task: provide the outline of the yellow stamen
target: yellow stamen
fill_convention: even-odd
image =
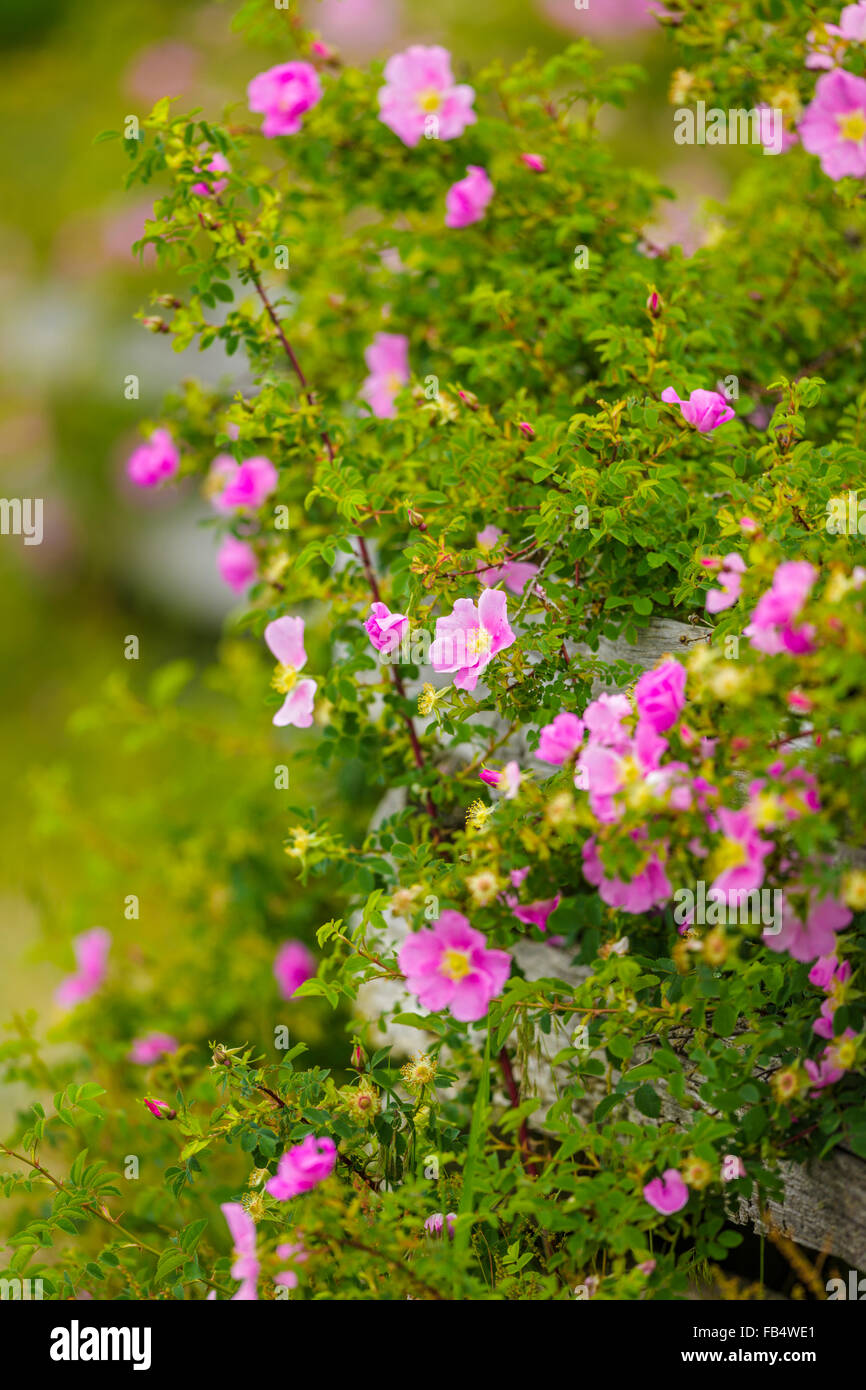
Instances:
[[[439,91],[431,88],[423,91],[418,94],[418,105],[422,111],[430,113],[435,112],[439,109],[441,102],[441,95]]]
[[[837,122],[842,138],[859,144],[866,136],[866,116],[862,110],[853,110],[837,117]]]
[[[283,694],[289,694],[296,684],[298,673],[294,667],[280,664],[276,668],[271,684],[276,691]]]
[[[464,952],[448,949],[443,952],[441,966],[441,972],[453,981],[458,981],[470,973],[471,968],[468,956]]]

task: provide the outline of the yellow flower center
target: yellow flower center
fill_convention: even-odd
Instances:
[[[712,865],[714,872],[714,876],[729,869],[737,867],[747,862],[747,855],[745,849],[739,842],[726,838],[712,856]]]
[[[428,113],[436,112],[439,109],[441,101],[441,95],[439,91],[431,88],[423,91],[418,94],[418,104],[421,110]]]
[[[466,632],[466,652],[469,659],[474,660],[490,651],[492,643],[492,636],[485,628],[472,628]]]
[[[297,681],[298,674],[295,668],[290,666],[278,664],[271,682],[273,688],[279,693],[286,694],[290,693]]]
[[[387,373],[386,379],[389,390],[395,393],[399,391],[404,384],[402,376],[395,371]]]
[[[866,137],[866,116],[862,110],[853,110],[837,117],[837,122],[842,138],[859,143]]]
[[[448,949],[443,952],[441,967],[442,973],[452,980],[458,981],[470,973],[471,968],[468,956],[464,952]]]

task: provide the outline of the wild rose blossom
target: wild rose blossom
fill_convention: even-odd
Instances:
[[[456,672],[453,683],[456,688],[473,691],[476,687],[479,676],[493,658],[515,641],[515,635],[508,622],[506,594],[499,590],[485,588],[480,595],[477,607],[470,599],[461,598],[456,600],[451,614],[437,618],[435,636],[429,653],[433,670],[441,673]]]
[[[538,573],[538,566],[529,562],[511,560],[507,560],[499,565],[494,565],[478,571],[478,577],[483,584],[491,587],[502,581],[510,591],[516,594],[523,594],[527,583]],[[503,532],[492,524],[485,527],[476,537],[477,546],[485,551],[494,549]]]
[[[507,763],[501,772],[496,772],[483,767],[479,773],[480,779],[501,792],[506,800],[514,799],[518,793],[522,779],[522,775],[518,763],[513,760]]]
[[[217,563],[220,577],[236,594],[246,589],[257,576],[258,564],[256,553],[250,544],[230,535],[224,538],[217,556]]]
[[[799,133],[805,150],[819,157],[823,172],[835,181],[847,176],[862,177],[866,174],[866,80],[836,68],[818,78],[813,101],[805,111],[799,126]]]
[[[304,943],[298,940],[288,940],[282,944],[274,960],[273,970],[283,998],[291,999],[302,983],[316,975],[317,966],[315,959]]]
[[[770,589],[760,597],[750,622],[743,630],[754,648],[771,655],[786,652],[797,656],[811,650],[814,631],[811,625],[794,626],[793,620],[801,611],[817,576],[817,571],[810,563],[803,561],[782,562],[776,569]]]
[[[451,186],[446,192],[446,212],[445,223],[449,228],[456,229],[465,227],[481,220],[494,194],[494,187],[483,167],[469,164],[465,177]]]
[[[535,901],[522,906],[516,894],[504,894],[504,900],[517,920],[526,925],[536,926],[542,932],[546,931],[548,919],[560,904],[561,894],[557,893],[553,898]],[[510,876],[512,886],[519,888],[530,871],[528,866],[521,869],[511,871]]]
[[[387,653],[399,648],[403,635],[409,630],[409,620],[406,615],[390,611],[383,602],[378,601],[372,604],[369,616],[364,624],[365,629],[372,645],[378,651]]]
[[[155,486],[166,478],[174,475],[179,468],[180,456],[169,432],[162,427],[153,431],[148,441],[134,450],[127,463],[127,475],[136,486],[149,488]]]
[[[279,727],[290,725],[305,728],[312,724],[316,681],[310,678],[298,680],[298,673],[306,663],[306,654],[304,646],[304,621],[299,617],[286,616],[272,621],[266,626],[264,634],[266,644],[279,663],[272,681],[273,688],[287,697],[271,721]]]
[[[849,961],[840,963],[835,954],[829,954],[818,959],[811,969],[808,976],[810,983],[826,992],[832,992],[837,986],[846,983],[852,973],[852,968]]]
[[[741,556],[733,552],[724,557],[718,576],[719,588],[709,589],[706,598],[706,612],[716,614],[733,606],[739,598],[742,584],[742,577],[745,572],[746,566]]]
[[[538,750],[538,758],[555,766],[561,766],[575,756],[581,745],[584,734],[584,723],[579,717],[569,712],[561,712],[552,722],[541,729]]]
[[[632,914],[641,914],[670,902],[673,891],[658,853],[650,852],[642,870],[630,880],[607,878],[597,850],[595,838],[591,836],[582,847],[583,873],[587,881],[598,888],[599,895],[606,904]],[[660,845],[658,849],[665,853],[666,846]]]
[[[176,1118],[176,1112],[167,1102],[155,1098],[149,1097],[144,1099],[144,1105],[156,1119],[161,1119],[172,1120]]]
[[[810,69],[831,69],[843,62],[848,43],[866,41],[866,3],[849,4],[843,8],[838,26],[828,22],[822,26],[822,34],[811,30],[807,36],[808,42],[813,46],[807,56],[805,66]]]
[[[456,138],[477,119],[472,107],[475,95],[472,86],[454,83],[450,54],[443,47],[414,45],[406,51],[390,57],[384,69],[385,85],[378,92],[380,118],[408,147],[414,147],[431,128],[439,140],[450,140]],[[431,116],[436,118],[431,127]]]
[[[204,197],[218,197],[229,185],[229,179],[212,179],[208,181],[202,179],[192,185],[192,192]],[[195,166],[195,172],[210,175],[217,173],[231,173],[231,167],[225,156],[219,152],[215,152],[203,164]]]
[[[171,1035],[159,1032],[153,1032],[133,1041],[128,1060],[138,1065],[151,1066],[163,1056],[171,1054],[177,1051],[180,1043]]]
[[[663,733],[675,723],[685,704],[686,670],[678,661],[668,660],[657,667],[645,672],[638,681],[635,688],[635,698],[641,718],[646,721],[657,734]]]
[[[77,936],[72,942],[78,967],[76,972],[65,980],[58,988],[55,995],[56,1002],[62,1007],[69,1008],[87,1000],[101,988],[107,973],[107,958],[111,943],[111,934],[103,928],[97,927]]]
[[[257,1283],[260,1267],[256,1251],[256,1229],[254,1220],[240,1203],[223,1203],[221,1208],[231,1235],[235,1259],[231,1269],[231,1277],[240,1281],[240,1287],[233,1296],[232,1301],[253,1301],[257,1299]]]
[[[305,1262],[309,1257],[302,1240],[297,1242],[283,1242],[277,1245],[275,1253],[278,1259],[282,1261],[291,1261],[297,1264]],[[298,1276],[293,1268],[279,1272],[274,1279],[274,1284],[292,1288],[298,1287]]]
[[[279,1200],[288,1200],[310,1190],[330,1175],[336,1163],[336,1146],[329,1136],[318,1138],[310,1132],[301,1143],[283,1153],[279,1161],[277,1174],[266,1183],[266,1191]]]
[[[684,419],[701,433],[708,433],[735,417],[735,412],[722,393],[700,389],[692,391],[688,400],[684,401],[679,397],[673,387],[668,387],[661,393],[661,400],[667,403],[679,405]]]
[[[471,927],[467,918],[458,912],[446,908],[432,926],[410,935],[403,943],[398,954],[399,968],[406,977],[407,989],[416,995],[421,1006],[435,1013],[447,1008],[459,1022],[474,1021],[486,1016],[491,1000],[501,992],[510,971],[511,957],[506,951],[487,948],[485,935]]]
[[[268,138],[298,134],[302,127],[301,117],[320,101],[322,90],[318,74],[311,64],[301,61],[291,61],[271,68],[259,74],[250,81],[247,90],[249,110],[265,115],[261,133]]]
[[[535,172],[546,172],[546,161],[542,155],[535,153],[522,153],[520,156],[521,160],[531,169]]]
[[[408,358],[409,339],[404,335],[378,332],[365,352],[364,357],[369,373],[362,386],[360,394],[369,405],[374,416],[378,418],[392,418],[397,414],[394,402],[397,394],[409,381],[410,376]]]
[[[645,1200],[659,1212],[666,1215],[674,1213],[682,1209],[688,1201],[689,1191],[678,1170],[669,1167],[661,1177],[657,1177],[645,1185],[643,1192]]]
[[[253,457],[238,464],[228,455],[218,455],[211,466],[209,477],[209,489],[221,488],[212,494],[212,503],[216,510],[224,514],[247,509],[258,509],[278,486],[278,472],[270,460],[264,457]]]
[[[835,934],[849,925],[852,919],[852,911],[830,896],[818,900],[814,892],[809,898],[805,921],[795,918],[787,904],[781,931],[777,935],[764,937],[766,945],[773,951],[786,951],[797,960],[804,962],[832,954],[835,946]]]

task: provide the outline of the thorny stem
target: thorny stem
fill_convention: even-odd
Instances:
[[[500,1049],[498,1057],[509,1096],[511,1108],[518,1108],[520,1103],[520,1095],[509,1055],[505,1046]],[[527,1122],[524,1118],[521,1122],[519,1129],[519,1138],[523,1162],[526,1172],[533,1177],[538,1176],[538,1169],[531,1157]]]

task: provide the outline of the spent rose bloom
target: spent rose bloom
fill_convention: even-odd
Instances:
[[[668,387],[661,394],[662,402],[679,404],[684,419],[702,433],[710,432],[735,417],[735,412],[722,393],[699,389],[692,391],[687,402],[680,398],[673,387]]]
[[[408,632],[409,620],[406,615],[390,611],[383,602],[378,601],[372,604],[369,616],[363,625],[373,646],[379,652],[389,652],[399,647],[404,633]]]
[[[835,934],[849,925],[852,919],[852,912],[843,904],[830,897],[817,900],[814,894],[809,899],[805,922],[796,918],[789,909],[785,912],[781,931],[773,936],[764,936],[764,942],[773,951],[786,951],[798,961],[805,962],[832,954],[835,947]]]
[[[866,172],[866,80],[838,68],[820,76],[816,85],[814,99],[804,113],[799,126],[799,133],[805,150],[819,157],[823,172],[835,181],[847,176],[862,177]]]
[[[168,431],[163,428],[154,430],[148,441],[134,450],[127,463],[127,475],[137,487],[153,487],[166,478],[176,473],[179,466],[179,453]]]
[[[139,1065],[151,1066],[164,1055],[171,1054],[178,1050],[179,1042],[171,1035],[159,1032],[153,1032],[133,1040],[128,1060]]]
[[[304,621],[299,617],[286,616],[272,621],[266,626],[264,633],[266,644],[279,663],[272,681],[273,688],[286,696],[284,703],[274,716],[273,723],[280,727],[288,725],[305,728],[312,724],[316,681],[310,678],[298,680],[298,673],[306,664],[306,654],[304,646]]]
[[[203,164],[194,166],[195,172],[209,175],[217,173],[231,173],[231,167],[225,156],[221,152],[217,152],[205,160]],[[192,185],[192,192],[204,197],[218,197],[228,186],[229,181],[225,179],[211,179],[207,182],[203,179]]]
[[[675,723],[685,703],[686,670],[679,662],[671,659],[665,661],[659,666],[644,673],[637,682],[634,694],[640,716],[658,734],[663,733]]]
[[[455,1019],[464,1022],[474,1021],[486,1016],[491,1000],[501,992],[510,971],[511,957],[506,951],[487,948],[485,935],[471,927],[467,917],[447,908],[431,926],[412,934],[403,942],[398,955],[399,968],[406,977],[408,989],[417,996],[421,1005],[433,1013],[448,1008]]]
[[[297,989],[302,983],[316,974],[316,961],[305,945],[300,940],[288,940],[282,944],[274,960],[273,971],[279,985],[282,996],[286,999],[291,999]]]
[[[555,766],[561,766],[575,755],[580,747],[584,734],[584,722],[575,714],[568,712],[561,712],[552,722],[541,729],[538,750],[538,758]]]
[[[645,1200],[658,1211],[663,1214],[671,1214],[680,1210],[686,1205],[689,1195],[688,1188],[678,1170],[669,1167],[661,1177],[657,1177],[645,1185],[643,1192]]]
[[[283,1153],[279,1161],[277,1174],[266,1183],[266,1191],[279,1200],[287,1200],[310,1190],[331,1174],[336,1162],[336,1146],[330,1137],[317,1138],[310,1132],[301,1143]]]
[[[528,581],[538,573],[538,566],[532,563],[512,560],[480,570],[478,574],[480,581],[487,586],[492,586],[501,581],[513,593],[522,594]],[[485,527],[476,537],[476,544],[483,550],[493,550],[503,532],[492,524]]]
[[[72,1007],[90,998],[103,984],[107,971],[107,958],[112,936],[105,928],[97,927],[77,936],[72,942],[78,967],[76,972],[65,980],[59,987],[55,996],[56,1002],[63,1007]]]
[[[480,674],[495,656],[515,641],[515,635],[508,622],[506,594],[499,590],[485,588],[480,595],[477,607],[470,599],[461,598],[456,600],[451,614],[437,618],[435,637],[430,650],[431,665],[436,672],[455,672],[454,687],[474,691]]]
[[[483,167],[469,164],[465,177],[452,185],[446,192],[446,211],[445,224],[450,228],[459,229],[480,221],[494,193],[494,187]]]
[[[307,62],[293,61],[270,68],[250,80],[247,91],[249,110],[265,115],[261,133],[267,137],[294,135],[302,129],[301,116],[318,103],[322,95],[320,80],[315,68]]]
[[[454,83],[449,52],[440,46],[413,45],[407,51],[390,57],[384,69],[385,85],[378,92],[380,119],[409,147],[415,146],[431,128],[439,140],[455,139],[477,119],[472,107],[475,94],[471,86]]]
[[[736,603],[740,595],[742,580],[746,567],[742,557],[733,552],[724,557],[718,576],[719,588],[709,589],[706,599],[706,609],[708,613],[714,614],[724,611]]]
[[[360,394],[368,403],[373,414],[379,418],[393,418],[396,414],[394,400],[400,389],[408,383],[410,375],[408,357],[409,339],[404,335],[378,332],[364,354],[369,374],[362,385]]]
[[[231,1277],[240,1281],[240,1287],[233,1296],[232,1301],[252,1301],[257,1299],[257,1283],[260,1267],[256,1252],[256,1230],[253,1218],[240,1203],[223,1203],[221,1209],[227,1223],[232,1240],[235,1259],[231,1269]]]
[[[258,564],[255,552],[251,545],[233,536],[229,535],[224,538],[217,556],[218,571],[223,581],[237,593],[242,592],[257,576]]]

